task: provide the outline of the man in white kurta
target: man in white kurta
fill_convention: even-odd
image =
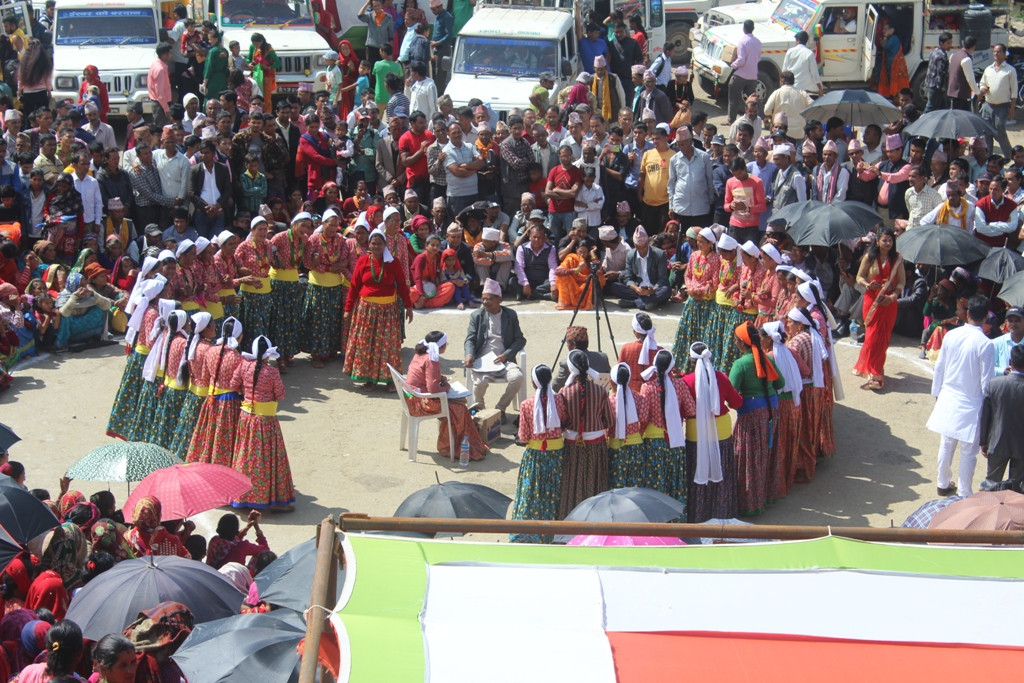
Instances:
[[[979,417],[994,361],[994,347],[981,329],[981,325],[988,311],[988,301],[983,297],[974,297],[969,304],[968,324],[946,333],[935,369],[931,394],[937,398],[933,411],[926,425],[928,429],[940,434],[937,486],[939,496],[958,494],[962,496],[971,496],[979,442]],[[958,442],[960,446],[960,464],[957,486],[953,486],[951,468],[953,455]]]

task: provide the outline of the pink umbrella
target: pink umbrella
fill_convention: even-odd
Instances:
[[[129,497],[123,508],[126,519],[132,520],[136,503],[143,497],[153,496],[161,502],[161,521],[181,519],[228,504],[250,490],[252,486],[249,478],[229,467],[206,463],[189,463],[170,466],[153,472],[143,479]]]
[[[681,538],[653,536],[617,536],[595,535],[579,535],[574,537],[567,544],[571,546],[681,546],[686,544]]]

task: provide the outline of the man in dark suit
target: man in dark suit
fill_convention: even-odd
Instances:
[[[638,308],[642,310],[651,310],[667,302],[671,294],[668,279],[667,258],[664,251],[649,244],[650,239],[642,225],[638,226],[633,236],[635,247],[627,252],[625,269],[620,276],[622,283],[611,283],[616,286],[608,291],[614,295],[620,297],[619,306],[626,308]]]
[[[589,350],[588,328],[580,326],[572,326],[567,329],[565,337],[566,345],[569,352],[579,349],[585,352],[588,357],[590,368],[599,374],[610,374],[610,364],[607,354]],[[557,392],[565,385],[569,377],[568,361],[562,360],[559,365],[557,374],[552,383],[552,389]]]
[[[472,369],[475,401],[483,406],[487,386],[493,382],[507,382],[506,388],[494,407],[501,411],[503,424],[505,420],[505,411],[518,392],[524,381],[523,374],[517,363],[518,354],[525,347],[526,339],[522,333],[516,312],[502,306],[501,285],[489,278],[483,285],[482,306],[471,314],[464,346],[466,368],[472,368],[476,359],[493,354],[493,363],[504,364],[504,370],[479,372]]]
[[[1008,374],[994,378],[987,384],[980,418],[979,437],[981,454],[988,459],[986,479],[978,487],[986,491],[1002,481],[1006,467],[1009,462],[1009,479],[1020,483],[1024,477],[1024,422],[1019,418],[1020,406],[1024,404],[1024,346],[1017,345],[1012,348],[1010,356],[1010,368]]]
[[[404,131],[403,120],[394,115],[388,122],[388,135],[379,139],[377,143],[377,149],[375,165],[378,176],[377,183],[378,191],[382,192],[385,185],[392,185],[397,191],[401,191],[405,184],[405,173],[399,157],[398,144],[399,139]]]
[[[211,238],[224,229],[226,216],[230,211],[232,203],[231,180],[227,165],[217,162],[217,148],[215,143],[210,139],[200,142],[200,163],[193,165],[189,173],[190,177],[191,199],[195,209],[193,219],[196,230],[202,236]]]
[[[283,192],[282,199],[286,199],[286,195],[295,187],[295,162],[301,134],[297,125],[291,123],[291,103],[286,99],[281,99],[277,105],[277,118],[275,124],[275,133],[278,143],[286,151],[285,172],[281,181],[283,185]]]

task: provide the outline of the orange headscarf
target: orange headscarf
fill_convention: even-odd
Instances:
[[[754,329],[753,325],[748,322],[744,322],[735,328],[734,333],[737,337],[751,348],[754,358],[757,377],[773,382],[779,378],[778,373],[773,364],[768,360],[759,344],[754,342],[752,333]]]

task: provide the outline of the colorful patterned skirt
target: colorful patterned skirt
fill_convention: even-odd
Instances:
[[[402,309],[398,300],[388,303],[376,303],[362,299],[356,305],[349,334],[343,369],[355,382],[386,384],[392,381],[387,367],[388,363],[397,369],[401,367]]]
[[[689,490],[687,501],[688,519],[689,523],[701,523],[711,519],[730,519],[736,517],[738,507],[736,469],[736,461],[733,449],[733,438],[718,440],[723,478],[720,482],[711,482],[701,485],[694,483],[697,459],[697,442],[686,441],[687,467],[686,473]]]
[[[802,389],[799,416],[800,433],[808,437],[798,439],[792,458],[788,475],[788,482],[807,483],[813,479],[815,473],[816,463],[820,453],[820,441],[814,437],[822,432],[823,427],[822,420],[826,406],[826,388],[816,388],[809,384],[805,384]]]
[[[767,404],[755,407],[737,417],[733,433],[733,446],[736,463],[738,490],[738,513],[745,515],[761,514],[767,504],[771,455],[771,436]],[[751,401],[764,403],[764,399],[750,398],[744,397],[744,410]],[[773,414],[777,421],[779,412],[776,404],[773,408]]]
[[[657,490],[687,505],[688,488],[686,481],[686,462],[687,458],[685,446],[671,448],[665,438],[652,438],[645,441],[647,466],[646,487]]]
[[[716,308],[704,340],[713,353],[716,367],[728,375],[734,362],[740,357],[740,351],[734,340],[734,331],[737,326],[746,321],[752,322],[756,316],[737,310],[730,306],[716,304]],[[685,359],[689,355],[684,355]]]
[[[286,448],[278,420],[275,416],[258,415],[243,411],[239,419],[232,466],[239,472],[249,477],[253,488],[238,500],[232,501],[232,506],[238,508],[262,508],[289,505],[295,502],[295,495]]]
[[[341,351],[343,309],[345,288],[341,286],[325,287],[310,283],[307,287],[302,311],[303,347],[315,358],[325,358]]]
[[[260,335],[270,336],[272,329],[274,302],[274,297],[270,292],[263,294],[241,291],[241,301],[239,308],[239,318],[243,325],[243,336],[241,345],[243,349],[250,349],[253,341]],[[271,337],[271,342],[277,344],[276,340]]]
[[[200,411],[205,399],[205,386],[203,396],[198,395],[191,390],[187,392],[181,408],[180,416],[177,421],[168,449],[172,451],[177,457],[185,459],[194,433],[197,425]]]
[[[801,440],[800,407],[795,405],[792,399],[780,396],[776,418],[776,437],[772,454],[769,487],[769,501],[773,502],[786,496],[792,481],[793,464],[796,457],[796,452]]]
[[[186,462],[200,462],[217,464],[229,467],[232,465],[240,411],[240,394],[233,392],[206,397],[203,402],[186,457]]]
[[[648,450],[645,444],[642,442],[634,444],[623,444],[618,448],[610,450],[610,488],[639,487],[649,487],[648,478],[650,474],[647,464]]]
[[[449,400],[449,413],[452,419],[452,429],[457,450],[461,445],[464,436],[469,438],[470,456],[473,461],[482,459],[490,449],[482,439],[465,402]],[[409,400],[409,408],[412,415],[418,417],[422,417],[439,414],[440,410],[440,399],[413,398]],[[438,427],[437,452],[441,457],[451,457],[451,445],[449,440],[448,423],[448,418],[441,418]]]
[[[824,396],[821,408],[820,427],[819,457],[833,457],[836,452],[833,417],[835,401],[834,394],[834,387],[835,379],[832,375],[830,364],[826,363],[824,375]]]
[[[127,427],[125,437],[130,441],[147,441],[150,427],[155,419],[157,410],[161,400],[158,394],[159,388],[163,386],[161,378],[154,382],[143,380],[139,395],[138,403]]]
[[[132,350],[127,359],[121,382],[113,403],[106,431],[107,435],[125,440],[131,440],[134,435],[130,433],[129,428],[136,410],[143,383],[142,370],[147,355]]]
[[[519,468],[518,481],[513,507],[512,519],[537,520],[555,520],[559,518],[559,502],[561,493],[563,449],[543,450],[527,448],[524,452]],[[510,534],[510,541],[521,543],[551,543],[554,537],[550,535],[526,534]]]
[[[700,300],[690,297],[685,302],[680,318],[672,351],[676,362],[676,366],[681,372],[685,372],[688,361],[689,346],[695,341],[704,341],[714,351],[711,341],[708,337],[712,318],[718,305],[713,300]],[[721,366],[716,359],[716,365]]]
[[[147,432],[146,441],[169,448],[174,435],[186,396],[191,394],[185,389],[176,389],[164,385],[153,419]]]
[[[561,491],[558,509],[558,518],[563,519],[583,500],[609,489],[610,484],[609,471],[609,456],[607,439],[590,443],[573,441],[566,441],[562,463]]]
[[[269,337],[283,357],[292,357],[300,351],[302,338],[303,306],[306,295],[306,285],[299,281],[271,280],[271,297],[273,305]]]

